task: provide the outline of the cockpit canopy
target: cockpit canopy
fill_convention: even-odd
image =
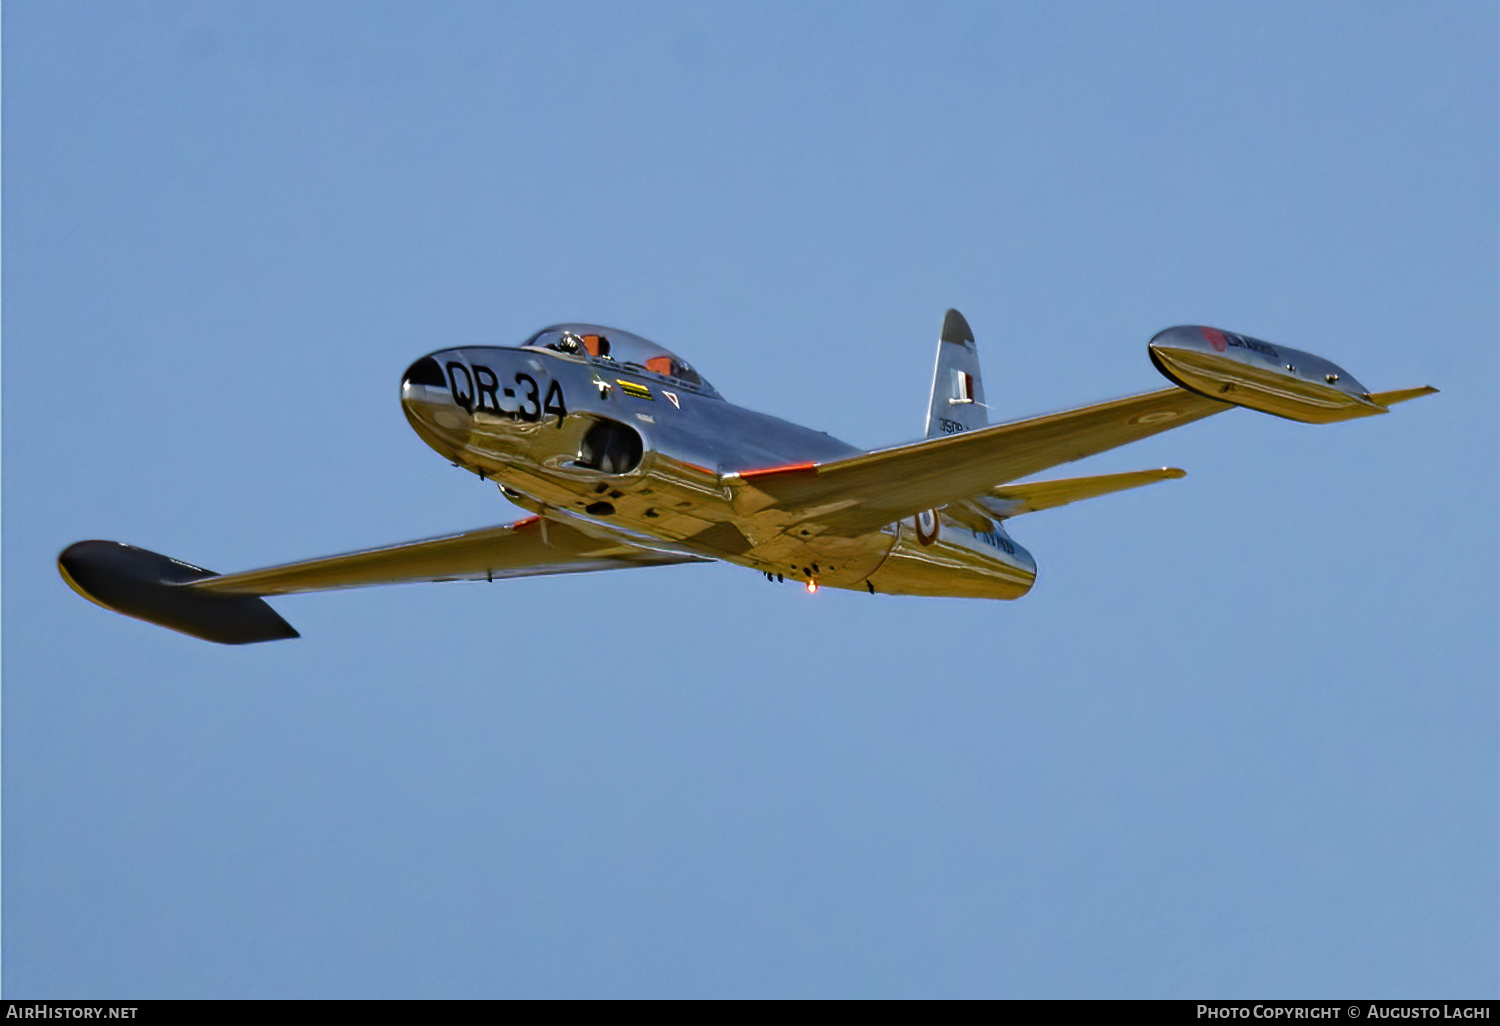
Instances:
[[[670,351],[639,336],[617,329],[582,323],[566,323],[545,328],[525,342],[523,346],[541,348],[596,362],[604,362],[639,373],[659,376],[715,398],[721,398],[715,389],[685,361]]]

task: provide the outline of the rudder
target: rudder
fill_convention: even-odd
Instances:
[[[949,309],[945,316],[937,350],[929,411],[926,426],[926,437],[931,438],[966,432],[987,426],[988,420],[976,346],[972,331],[964,317],[957,310]]]

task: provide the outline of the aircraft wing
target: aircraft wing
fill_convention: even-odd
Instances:
[[[296,637],[298,633],[267,605],[259,596],[419,581],[482,580],[709,561],[701,556],[634,545],[620,539],[598,539],[557,521],[532,517],[511,524],[223,576],[140,548],[109,541],[85,541],[72,545],[59,556],[59,568],[66,581],[86,598],[106,608],[211,641],[236,644]]]
[[[746,471],[724,477],[735,494],[736,509],[748,514],[774,509],[788,514],[793,522],[814,523],[824,532],[848,537],[871,531],[918,512],[988,493],[997,486],[1231,409],[1232,405],[1174,387],[1112,401],[876,451],[834,461]]]
[[[262,596],[408,582],[500,579],[703,561],[702,557],[644,548],[613,539],[603,540],[587,535],[562,522],[533,516],[512,524],[210,578],[190,585],[196,589],[218,593]]]

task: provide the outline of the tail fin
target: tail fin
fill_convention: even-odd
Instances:
[[[970,431],[987,426],[988,420],[976,346],[970,326],[958,311],[949,309],[945,317],[937,352],[931,398],[926,427],[926,437],[930,438]]]

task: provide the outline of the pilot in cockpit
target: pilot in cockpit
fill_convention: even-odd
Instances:
[[[546,347],[560,352],[572,355],[578,355],[583,347],[581,337],[570,332],[564,332],[555,340]]]
[[[548,348],[571,355],[580,355],[585,352],[591,357],[603,359],[612,359],[610,352],[611,348],[609,340],[604,336],[596,334],[579,335],[572,332],[562,332],[556,340],[549,344]]]

